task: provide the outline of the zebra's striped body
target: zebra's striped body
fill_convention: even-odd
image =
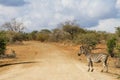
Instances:
[[[88,70],[89,72],[91,68],[91,73],[94,69],[93,68],[93,62],[96,63],[102,62],[103,64],[103,69],[101,71],[102,73],[105,68],[107,73],[108,71],[107,61],[108,59],[108,55],[106,54],[101,53],[97,54],[93,54],[86,48],[82,46],[80,48],[80,52],[78,54],[79,57],[82,53],[83,54],[86,56],[88,63],[88,68],[89,66]]]

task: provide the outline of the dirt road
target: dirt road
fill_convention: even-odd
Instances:
[[[61,49],[58,47],[54,45],[42,43],[35,43],[31,45],[35,48],[39,48],[37,49],[36,50],[36,58],[32,60],[31,61],[31,62],[34,61],[35,63],[27,63],[27,62],[23,64],[11,65],[7,71],[0,73],[0,80],[115,80],[114,78],[109,75],[105,73],[101,73],[101,72],[96,70],[93,72],[87,72],[87,68],[86,64],[81,63],[79,60],[75,60],[71,55],[69,55],[68,51]],[[29,54],[28,56],[30,56]]]

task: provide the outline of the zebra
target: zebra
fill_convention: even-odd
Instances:
[[[88,72],[91,70],[92,73],[94,69],[93,66],[93,61],[94,63],[98,63],[102,62],[103,66],[103,69],[101,71],[102,73],[105,69],[107,73],[108,71],[108,66],[107,62],[109,54],[108,56],[108,54],[100,53],[96,54],[92,54],[89,49],[83,46],[81,46],[80,49],[79,53],[78,51],[78,56],[81,56],[79,55],[84,54],[86,56],[88,63]]]

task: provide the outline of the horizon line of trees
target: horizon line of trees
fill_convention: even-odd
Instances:
[[[106,44],[107,45],[109,49],[108,48],[108,52],[110,51],[113,53],[114,48],[116,47],[117,50],[120,50],[120,43],[119,45],[120,39],[120,27],[116,27],[116,32],[114,33],[109,33],[101,31],[97,31],[87,30],[82,28],[77,24],[73,21],[74,22],[70,21],[67,21],[63,23],[56,28],[52,30],[47,29],[43,29],[39,31],[35,31],[37,30],[27,33],[28,32],[24,32],[25,27],[23,23],[24,22],[19,22],[15,19],[13,19],[9,22],[4,23],[1,27],[2,30],[0,30],[0,40],[4,39],[3,40],[3,42],[5,42],[4,46],[9,43],[10,44],[12,44],[19,41],[19,42],[33,40],[44,42],[58,42],[73,43],[86,46],[90,48],[90,49],[94,49],[97,44],[102,43]],[[111,47],[112,40],[110,43],[111,38],[112,39],[115,38],[113,42],[113,43],[116,42],[116,46],[115,44],[112,48]],[[112,49],[112,51],[110,50],[111,49]],[[120,53],[119,54],[120,56]]]

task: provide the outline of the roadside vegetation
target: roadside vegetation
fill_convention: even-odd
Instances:
[[[43,29],[39,31],[26,32],[24,31],[26,27],[24,26],[23,22],[20,22],[15,19],[13,19],[9,22],[5,22],[2,26],[1,24],[0,31],[0,54],[4,54],[6,49],[6,45],[13,44],[22,44],[22,41],[31,41],[31,40],[43,42],[57,42],[69,44],[70,43],[78,45],[83,45],[87,47],[92,50],[94,50],[95,49],[97,44],[104,44],[108,47],[107,48],[108,53],[112,55],[112,57],[119,58],[120,58],[120,27],[116,27],[116,33],[110,33],[99,31],[95,31],[87,30],[83,28],[74,22],[70,21],[65,22],[57,26],[58,27],[52,30],[44,29]],[[116,65],[118,67],[120,67],[120,59],[118,59],[118,61]]]

